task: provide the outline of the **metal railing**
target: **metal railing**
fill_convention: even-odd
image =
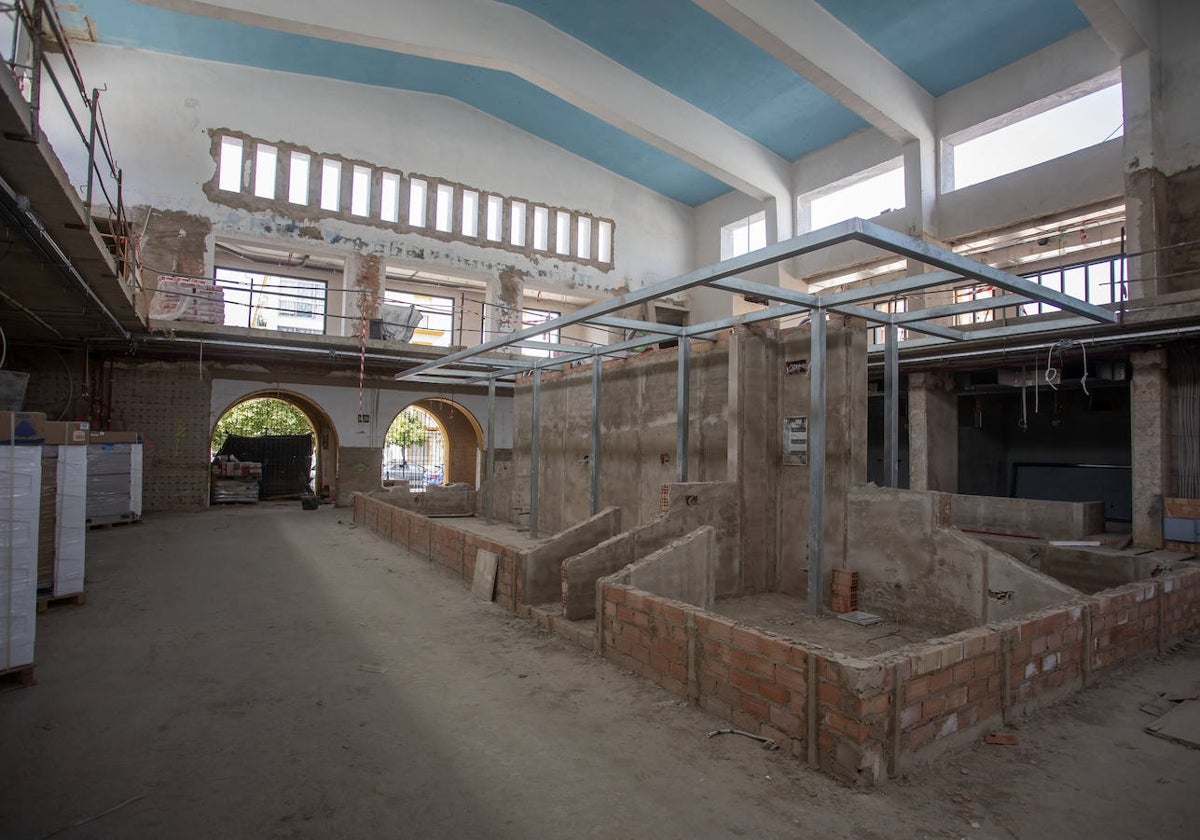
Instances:
[[[137,247],[136,238],[129,235],[129,221],[123,201],[123,170],[116,164],[99,99],[103,89],[92,87],[89,92],[53,0],[14,0],[0,3],[0,24],[10,30],[0,44],[0,57],[30,109],[29,123],[26,129],[31,142],[38,142],[43,134],[41,115],[47,80],[58,98],[81,145],[87,151],[87,178],[84,186],[83,205],[87,222],[95,228],[117,263],[118,275],[127,283],[136,283]],[[61,55],[61,67],[57,71],[50,55]]]

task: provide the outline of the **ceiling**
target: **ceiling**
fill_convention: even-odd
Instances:
[[[403,4],[382,0],[344,0],[336,6],[280,0],[77,0],[59,9],[69,30],[92,33],[98,42],[451,97],[684,204],[695,206],[736,188],[753,195],[780,194],[789,163],[875,122],[883,129],[892,116],[888,85],[898,85],[919,100],[940,96],[1089,26],[1073,0],[788,0],[606,0],[601,3],[572,0],[428,0]],[[882,82],[877,102],[852,77],[856,60]]]

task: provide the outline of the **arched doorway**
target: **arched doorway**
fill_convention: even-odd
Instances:
[[[237,408],[255,401],[267,400],[282,403],[304,416],[312,430],[315,462],[314,490],[321,497],[333,497],[336,490],[338,440],[336,429],[329,415],[315,402],[301,394],[275,389],[256,391],[243,395],[221,411],[211,433],[215,436],[223,421]],[[260,425],[259,434],[289,433],[295,429],[287,422],[276,428],[272,428],[272,422],[269,416]]]
[[[412,489],[419,490],[431,484],[466,483],[478,488],[480,453],[483,447],[482,430],[474,416],[461,405],[449,399],[433,397],[415,401],[397,414],[390,427],[384,443],[382,474],[383,481],[408,480]]]

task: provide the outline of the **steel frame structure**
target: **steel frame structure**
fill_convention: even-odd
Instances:
[[[1092,324],[1117,323],[1116,313],[875,223],[855,218],[605,300],[556,318],[413,367],[395,374],[396,380],[458,386],[487,384],[489,395],[488,475],[493,475],[492,440],[496,387],[514,387],[519,374],[532,374],[531,421],[530,534],[538,537],[538,478],[541,372],[550,369],[563,369],[590,359],[593,365],[590,476],[591,511],[599,510],[601,362],[605,357],[620,357],[660,340],[678,340],[678,362],[676,480],[688,480],[688,406],[691,340],[710,340],[723,331],[745,324],[809,314],[812,327],[810,359],[809,482],[810,504],[808,597],[813,613],[821,613],[825,469],[825,340],[827,312],[853,315],[885,328],[885,452],[888,485],[898,485],[899,326],[926,337],[905,342],[905,347],[925,347],[968,340],[1032,335]],[[859,242],[924,265],[931,270],[883,282],[819,295],[743,279],[737,275],[848,242]],[[706,287],[773,301],[762,310],[688,326],[665,325],[617,316],[619,311],[699,287]],[[934,291],[966,280],[987,283],[1006,294],[898,313],[879,311],[872,304],[906,293]],[[962,329],[934,322],[957,315],[1041,301],[1069,313],[1061,318],[975,329]],[[637,331],[644,334],[611,344],[588,347],[535,341],[538,335],[578,324]],[[497,354],[523,347],[558,353],[544,359]],[[487,507],[489,523],[493,517],[493,495],[489,485]]]

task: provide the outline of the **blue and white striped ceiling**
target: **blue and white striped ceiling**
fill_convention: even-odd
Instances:
[[[78,0],[59,9],[68,28],[82,28],[84,16],[91,19],[99,42],[451,97],[691,207],[728,192],[728,184],[515,75],[506,72],[393,52],[174,11],[129,0]],[[535,16],[724,123],[790,162],[867,126],[863,120],[803,77],[689,0],[501,0]],[[1089,25],[1071,0],[818,0],[824,8],[935,97],[985,75]]]

